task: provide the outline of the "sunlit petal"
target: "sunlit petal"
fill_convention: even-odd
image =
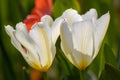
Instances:
[[[14,36],[15,30],[13,29],[14,28],[9,25],[5,27],[5,29],[7,33],[11,38],[11,41],[15,48],[19,50],[24,56],[25,54],[25,52],[22,47],[18,40],[16,39],[15,34]]]
[[[21,53],[24,58],[28,63],[30,65],[34,68],[39,68],[39,65],[35,63],[31,60],[30,53],[29,55],[25,53],[27,52],[23,49],[23,48],[20,42],[16,39],[15,34],[15,30],[12,28],[14,27],[12,27],[8,25],[8,26],[5,27],[5,29],[8,34],[11,38],[11,41],[14,46],[17,50],[21,52]]]
[[[61,47],[64,52],[66,57],[74,64],[73,59],[72,61],[71,55],[73,50],[73,46],[72,35],[70,30],[66,22],[63,22],[60,30],[61,43]]]
[[[69,9],[67,10],[63,13],[61,17],[65,18],[65,20],[66,18],[70,26],[71,25],[72,25],[73,22],[82,21],[83,20],[81,16],[78,14],[76,10],[72,9]]]
[[[73,40],[74,44],[74,48],[80,52],[86,55],[92,56],[93,50],[93,35],[94,37],[93,33],[93,29],[92,25],[93,27],[92,22],[88,21],[81,21],[83,22],[79,22],[73,23],[72,32]]]
[[[41,20],[41,21],[45,23],[50,27],[52,26],[53,20],[51,17],[52,16],[46,15],[42,17]]]
[[[55,44],[60,34],[60,28],[63,21],[63,19],[61,18],[57,18],[53,23],[51,28],[52,30],[52,42]]]
[[[29,54],[26,54],[30,56],[28,57],[34,62],[36,62],[34,63],[40,67],[40,65],[38,64],[40,60],[39,61],[39,56],[37,55],[38,53],[37,47],[35,43],[31,37],[29,35],[26,29],[26,28],[25,24],[21,23],[19,23],[16,25],[16,29],[15,34],[16,38],[21,44],[22,45],[27,49],[27,53]]]
[[[105,14],[99,18],[96,22],[96,26],[94,30],[95,40],[95,53],[94,58],[96,56],[100,48],[102,41],[103,40],[107,30],[110,19],[110,15],[109,12]]]
[[[83,19],[86,20],[94,20],[94,22],[97,18],[97,11],[95,9],[91,9],[83,15],[82,16]]]
[[[51,39],[50,41],[51,37],[51,32],[49,27],[46,27],[48,26],[43,24],[43,23],[39,23],[35,25],[34,26],[30,32],[30,35],[38,47],[39,48],[38,51],[39,54],[38,54],[40,57],[40,61],[42,62],[40,62],[43,67],[47,66],[45,67],[50,66],[50,64],[52,61],[51,62],[51,57],[52,57],[50,48],[51,46],[50,47],[51,43]],[[46,30],[47,28],[47,30],[49,33],[48,35],[46,31]],[[49,64],[46,64],[47,63]]]
[[[90,64],[92,59],[91,56],[88,55],[78,51],[74,49],[72,54],[72,58],[76,67],[81,70],[83,70]]]

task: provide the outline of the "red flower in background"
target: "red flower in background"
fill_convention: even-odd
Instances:
[[[35,6],[32,11],[30,15],[29,14],[23,22],[27,25],[28,32],[30,30],[33,24],[40,21],[41,17],[47,14],[47,15],[51,15],[52,9],[52,0],[35,0]]]

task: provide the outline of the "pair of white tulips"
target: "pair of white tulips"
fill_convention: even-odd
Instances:
[[[107,30],[110,18],[109,12],[105,14],[98,19],[97,18],[97,13],[95,9],[91,9],[86,13],[83,15],[79,15],[76,10],[70,9],[68,9],[58,18],[53,22],[52,18],[50,16],[46,15],[41,18],[41,22],[36,23],[34,24],[29,32],[27,31],[26,26],[25,24],[21,22],[16,25],[16,29],[14,29],[9,25],[5,27],[5,29],[7,33],[11,38],[11,41],[14,46],[17,50],[21,52],[22,55],[29,65],[34,68],[44,72],[48,70],[52,63],[54,59],[56,52],[55,44],[59,35],[60,35],[61,41],[61,47],[65,55],[71,63],[77,67],[78,69],[82,70],[84,69],[91,63],[98,53],[99,50],[103,39]]]

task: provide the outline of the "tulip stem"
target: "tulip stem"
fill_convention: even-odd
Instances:
[[[86,80],[85,74],[85,70],[81,70],[83,71],[80,71],[80,80]]]
[[[48,80],[47,72],[43,72],[43,80]]]

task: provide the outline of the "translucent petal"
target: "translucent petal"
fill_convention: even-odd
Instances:
[[[81,15],[78,14],[76,10],[71,9],[67,9],[62,15],[63,18],[67,20],[69,25],[70,25],[71,27],[72,23],[76,22],[81,21],[83,20],[81,16]]]
[[[73,50],[73,46],[72,35],[67,23],[65,22],[63,22],[60,30],[61,43],[61,47],[64,52],[65,56],[70,60],[70,62],[74,64],[74,63],[71,56]]]
[[[5,29],[8,35],[10,36],[12,44],[13,44],[15,48],[19,50],[22,54],[26,56],[25,53],[25,52],[18,40],[16,38],[14,34],[15,30],[13,29],[14,28],[9,25],[5,27]]]
[[[93,26],[92,28],[93,25],[91,21],[83,21],[81,22],[77,22],[73,24],[72,31],[72,35],[74,44],[74,48],[78,51],[86,55],[92,56],[94,52],[94,45],[92,44],[94,44],[93,40],[94,42],[93,37]]]
[[[14,32],[15,34],[15,30],[13,29],[14,28],[9,25],[5,27],[5,29],[8,35],[10,36],[11,40],[12,43],[17,50],[21,52],[22,55],[29,65],[33,67],[34,68],[39,69],[40,68],[38,64],[35,64],[27,54],[26,52],[21,45],[21,44],[16,38]]]
[[[95,9],[91,9],[83,15],[82,16],[82,17],[84,21],[87,20],[92,20],[94,23],[97,19],[97,11]]]
[[[63,19],[61,18],[57,18],[53,23],[51,28],[52,30],[52,41],[54,44],[54,46],[60,34],[60,28],[63,21]]]
[[[26,28],[25,24],[21,23],[18,23],[16,26],[15,36],[16,38],[20,43],[22,45],[27,49],[27,54],[28,58],[32,61],[33,65],[34,63],[37,64],[40,68],[40,63],[39,65],[40,61],[39,63],[40,60],[38,54],[38,52],[37,47],[35,43],[29,35],[26,29]],[[29,53],[28,54],[28,52],[29,52]]]
[[[46,15],[41,18],[41,22],[43,22],[49,26],[50,28],[52,26],[53,20],[51,17],[52,16]]]
[[[75,65],[78,69],[83,70],[90,64],[92,59],[91,56],[85,54],[74,49],[72,55],[72,59],[73,57],[74,63]]]
[[[30,35],[38,47],[39,49],[38,50],[40,58],[41,64],[43,67],[47,67],[50,66],[54,57],[53,57],[55,54],[55,52],[52,53],[51,50],[53,46],[51,45],[54,44],[50,41],[52,40],[51,35],[51,31],[50,27],[49,27],[45,24],[41,22],[35,25],[34,26],[30,32]]]
[[[95,53],[94,58],[96,56],[100,48],[102,42],[106,33],[110,19],[110,17],[109,12],[107,13],[102,16],[96,21],[96,25],[94,29],[95,43]]]

